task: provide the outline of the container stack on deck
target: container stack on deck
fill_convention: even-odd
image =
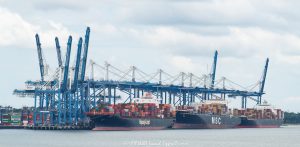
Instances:
[[[214,103],[210,104],[201,104],[197,106],[178,106],[177,105],[176,110],[181,110],[194,111],[198,113],[199,114],[206,114],[221,115],[225,115],[227,113],[228,107],[227,108],[226,104],[221,104]]]
[[[32,110],[30,110],[26,107],[25,107],[21,109],[17,109],[9,108],[11,109],[5,108],[1,109],[0,118],[0,126],[5,127],[20,127],[30,125],[34,124],[33,123],[33,115]]]
[[[11,115],[9,114],[2,114],[2,120],[1,125],[6,126],[7,126],[11,125]]]
[[[275,110],[269,109],[260,109],[248,108],[246,109],[233,109],[233,115],[236,116],[245,116],[250,119],[283,119],[284,112],[280,109],[273,109]]]
[[[21,114],[17,113],[13,113],[11,116],[11,125],[14,126],[21,126],[22,125],[21,118]]]
[[[122,104],[124,103],[120,104],[112,105],[113,104],[107,105],[103,104],[98,106],[98,110],[94,109],[87,113],[89,115],[118,115],[122,117],[144,118],[155,118],[159,117],[160,118],[164,118],[175,117],[175,110],[172,110],[170,104],[160,104],[157,108],[156,104],[152,103],[142,104],[130,103]]]

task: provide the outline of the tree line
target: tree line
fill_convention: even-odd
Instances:
[[[289,112],[285,112],[284,115],[284,123],[289,124],[300,124],[300,113]]]

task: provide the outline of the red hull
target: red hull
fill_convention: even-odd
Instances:
[[[95,128],[91,130],[96,131],[126,131],[141,130],[162,130],[167,128],[164,127],[95,127]]]
[[[254,126],[237,126],[237,128],[278,128],[281,126],[275,125],[258,125]]]
[[[219,125],[203,124],[194,124],[178,123],[174,123],[174,126],[173,124],[172,128],[177,129],[222,129],[231,128],[235,128],[227,125]]]

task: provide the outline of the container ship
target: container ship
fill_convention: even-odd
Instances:
[[[239,115],[241,118],[241,124],[238,126],[236,127],[241,128],[276,128],[280,127],[283,123],[284,113],[281,109],[276,109],[265,101],[263,104],[256,105],[254,108],[249,108],[241,110],[235,109],[234,110],[234,115]]]
[[[173,128],[178,129],[217,129],[234,128],[241,123],[241,118],[237,116],[233,116],[230,112],[228,108],[225,100],[207,100],[206,102],[190,105],[192,106],[178,106],[177,108],[176,115],[176,119]]]
[[[152,93],[146,93],[143,97],[139,98],[134,98],[132,103],[119,104],[113,105],[107,105],[103,104],[99,106],[98,110],[93,110],[87,113],[91,120],[93,126],[93,130],[106,130],[110,131],[117,130],[158,130],[170,128],[173,124],[175,116],[175,111],[171,105],[167,104],[160,104],[160,100],[153,97]]]

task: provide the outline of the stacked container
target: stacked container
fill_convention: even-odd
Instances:
[[[21,115],[18,113],[13,113],[11,116],[11,125],[14,126],[20,126],[21,124]]]
[[[10,126],[11,124],[11,115],[9,114],[2,114],[2,125],[6,126]]]
[[[280,109],[273,109],[275,110],[269,109],[260,109],[248,108],[246,109],[240,109],[242,110],[234,109],[233,111],[233,115],[236,116],[245,116],[250,119],[283,119],[283,114],[284,112]]]
[[[123,117],[127,117],[144,118],[164,118],[175,117],[175,111],[171,111],[171,105],[169,104],[159,104],[158,106],[154,103],[126,103],[126,104],[106,105],[99,105],[96,111],[95,109],[87,113],[89,115],[119,115]]]
[[[226,115],[228,113],[228,109],[226,105],[227,104],[212,103],[210,104],[202,104],[194,106],[178,106],[177,105],[176,110],[181,110],[192,111],[196,112],[200,114],[205,114],[222,115]]]

